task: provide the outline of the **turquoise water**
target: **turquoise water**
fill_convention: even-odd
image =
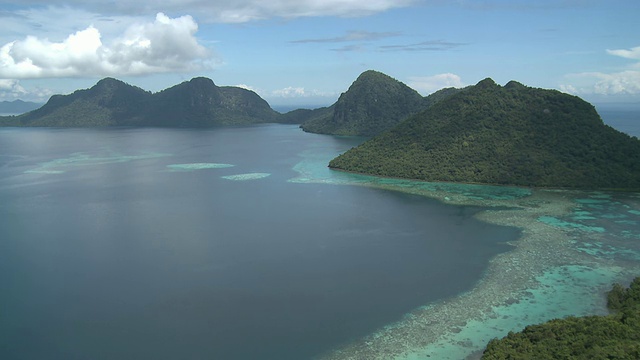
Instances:
[[[476,358],[491,338],[504,336],[510,331],[518,331],[526,326],[556,318],[607,313],[605,294],[615,282],[627,283],[635,276],[640,276],[640,194],[567,191],[553,191],[465,184],[432,183],[395,179],[387,179],[329,170],[326,165],[335,154],[321,146],[300,154],[301,160],[293,169],[299,174],[291,182],[365,186],[419,194],[446,202],[481,206],[485,209],[479,217],[489,222],[522,227],[526,235],[520,240],[512,243],[515,247],[513,251],[497,256],[484,278],[475,288],[457,297],[424,305],[372,334],[325,355],[325,359],[388,359],[407,360]]]

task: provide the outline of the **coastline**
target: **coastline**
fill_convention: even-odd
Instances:
[[[327,360],[394,359],[398,360],[441,359],[478,359],[491,338],[506,336],[509,331],[521,331],[525,326],[568,316],[602,315],[607,313],[605,294],[615,282],[627,283],[640,273],[640,249],[620,249],[621,253],[632,253],[635,259],[627,260],[592,251],[604,243],[616,241],[622,235],[615,230],[609,231],[616,222],[627,221],[635,231],[631,236],[640,238],[640,223],[634,220],[613,220],[621,215],[586,216],[585,206],[602,206],[606,201],[617,206],[623,211],[628,208],[630,214],[640,214],[640,194],[631,192],[535,189],[469,184],[433,183],[376,177],[342,172],[331,174],[301,163],[296,169],[302,176],[294,181],[365,186],[426,196],[449,204],[465,206],[478,206],[485,208],[474,216],[487,223],[520,228],[522,233],[518,240],[510,242],[512,249],[493,258],[481,280],[470,290],[455,297],[423,306],[407,314],[396,322],[320,357]],[[611,226],[599,222],[607,218]],[[627,198],[622,204],[617,197]],[[605,249],[616,245],[606,244]]]

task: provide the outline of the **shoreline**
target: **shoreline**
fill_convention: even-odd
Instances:
[[[621,266],[615,261],[601,260],[574,247],[576,236],[596,240],[602,235],[575,228],[564,228],[540,221],[542,217],[559,218],[568,216],[577,206],[575,198],[600,193],[575,190],[557,190],[535,189],[528,195],[506,199],[480,199],[441,190],[436,191],[391,184],[353,183],[358,185],[417,194],[450,204],[465,206],[480,206],[485,209],[474,215],[480,220],[488,223],[519,228],[523,232],[518,240],[507,243],[514,248],[491,259],[483,276],[472,289],[455,297],[415,309],[398,321],[368,336],[320,357],[327,360],[392,359],[401,360],[479,358],[490,338],[505,336],[510,331],[519,331],[527,325],[540,323],[557,317],[607,314],[605,294],[615,282],[628,281],[640,272],[640,264],[634,262]],[[568,293],[568,299],[578,298],[582,300],[580,306],[564,306],[555,302],[554,298],[563,298]],[[574,278],[574,283],[564,283]]]

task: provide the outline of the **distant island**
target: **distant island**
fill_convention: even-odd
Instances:
[[[563,319],[555,319],[543,324],[527,326],[523,331],[517,333],[511,332],[504,338],[490,341],[482,356],[482,360],[523,359],[640,359],[640,277],[634,279],[629,288],[624,288],[619,284],[615,284],[608,294],[608,307],[613,313],[607,316],[570,317]]]
[[[362,73],[332,106],[315,112],[307,113],[307,117],[300,127],[305,131],[315,133],[335,135],[366,136],[374,136],[395,126],[412,114],[416,114],[450,95],[462,90],[448,87],[424,98],[420,94],[403,83],[385,74],[373,70],[369,70]]]
[[[31,102],[27,101],[23,101],[18,99],[19,100],[7,101],[0,101],[0,114],[20,114],[34,110],[42,106],[42,104],[40,103]]]
[[[381,176],[433,181],[475,183],[539,187],[597,189],[640,190],[640,140],[618,131],[604,124],[594,107],[580,98],[553,90],[532,88],[511,80],[504,88],[488,78],[475,85],[448,96],[419,113],[404,120],[394,127],[332,160],[329,168]]]
[[[44,106],[22,115],[6,117],[0,117],[0,126],[98,127],[113,126],[201,127],[228,125],[240,125],[277,122],[285,119],[270,107],[268,103],[254,92],[239,87],[217,87],[211,79],[199,77],[172,87],[157,93],[152,93],[112,78],[105,78],[89,89],[78,90],[68,95],[53,95]]]

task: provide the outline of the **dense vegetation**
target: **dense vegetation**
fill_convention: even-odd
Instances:
[[[329,114],[333,112],[333,106],[328,107],[323,107],[315,109],[299,109],[293,110],[283,114],[278,122],[282,123],[293,124],[301,124],[319,118],[325,117]]]
[[[511,332],[503,339],[495,339],[490,342],[484,352],[482,359],[489,360],[509,359],[516,360],[561,359],[640,359],[640,276],[631,283],[629,288],[625,289],[617,283],[608,294],[608,307],[613,313],[607,316],[569,317],[564,319],[556,319],[540,325],[527,326],[522,332],[515,333]]]
[[[332,160],[329,166],[336,169],[376,175],[435,181],[480,183],[544,187],[640,189],[640,141],[605,125],[592,105],[577,97],[552,90],[530,88],[513,81],[502,88],[490,79],[485,79],[476,85],[445,98],[424,111],[409,118],[390,130]]]
[[[380,72],[369,70],[361,74],[353,83],[346,92],[341,95],[335,104],[331,106],[332,111],[304,122],[301,127],[304,131],[316,133],[339,135],[373,136],[393,127],[410,115],[418,112],[428,107],[429,102],[424,99],[419,93],[400,82]]]
[[[218,87],[208,78],[196,78],[154,94],[112,78],[105,78],[89,89],[79,90],[69,95],[55,95],[41,108],[22,115],[0,118],[0,125],[11,126],[47,126],[70,127],[109,126],[148,126],[193,127],[277,122],[281,115],[270,108],[267,102],[251,91],[234,87]]]

